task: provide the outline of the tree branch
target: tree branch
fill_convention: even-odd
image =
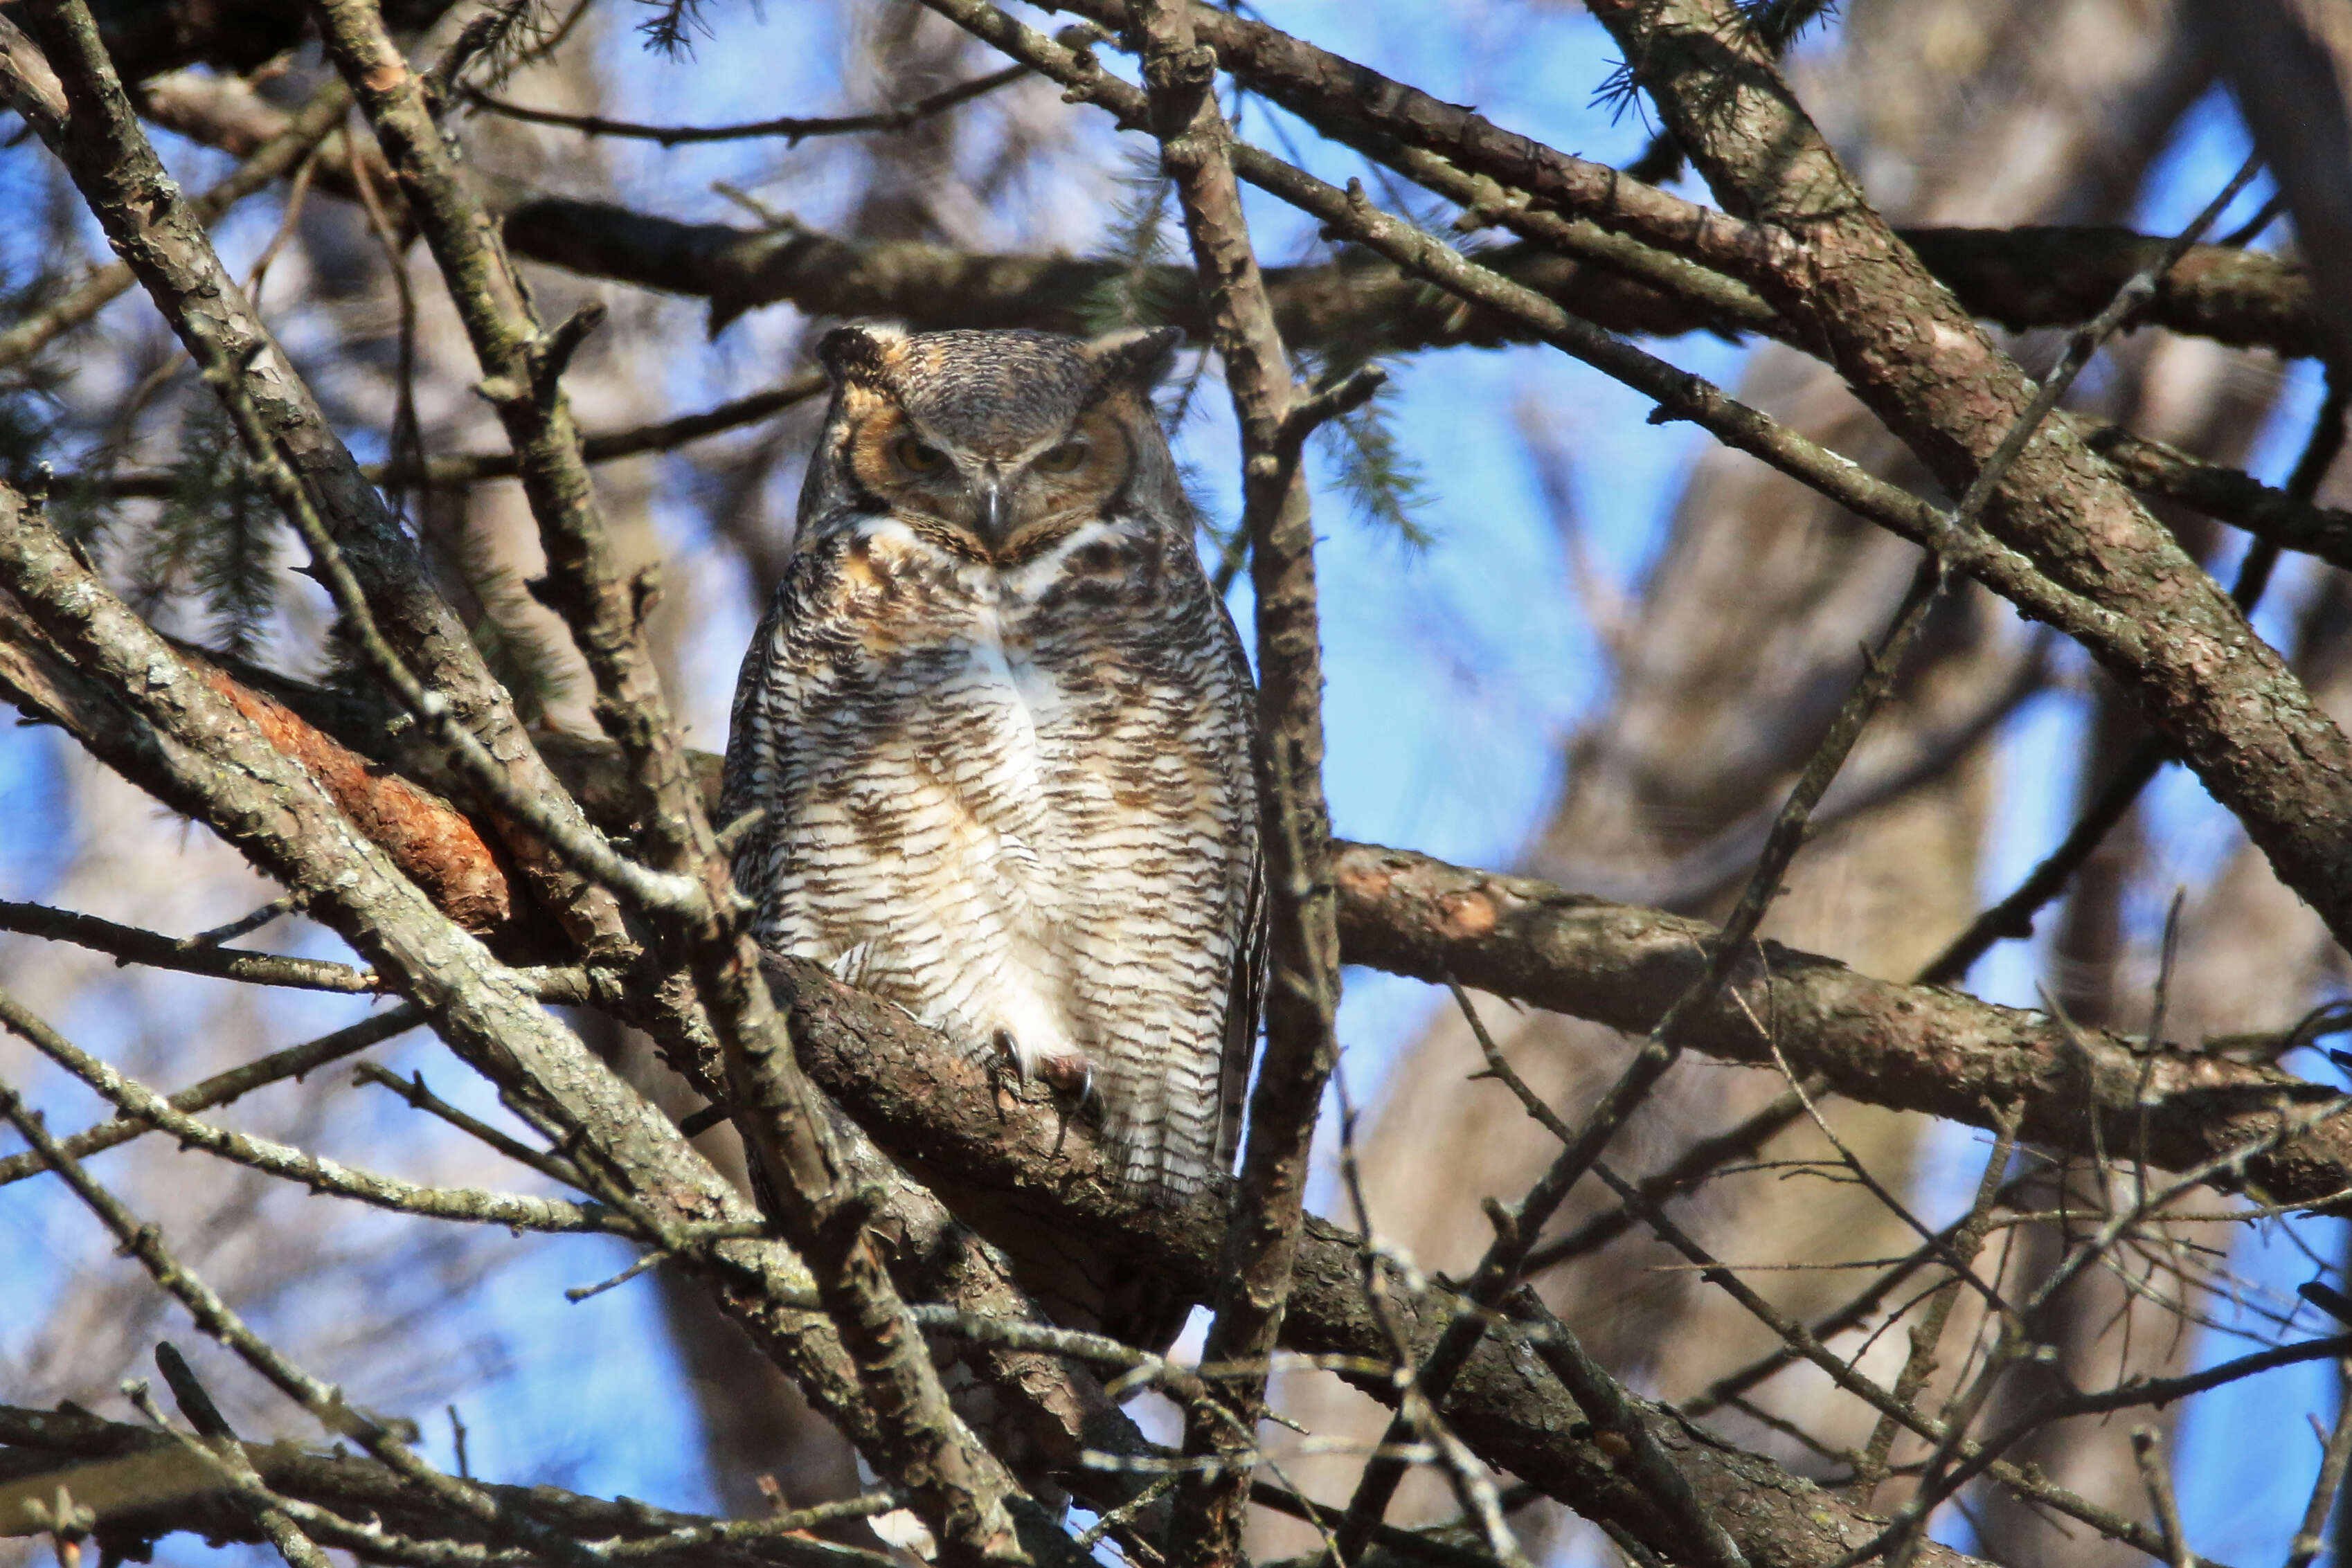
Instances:
[[[1183,1207],[1148,1208],[1122,1191],[1113,1165],[1082,1128],[1063,1129],[1051,1107],[1001,1097],[980,1064],[901,1012],[838,983],[814,965],[793,961],[777,974],[807,1071],[884,1145],[997,1195],[991,1206],[1003,1226],[1055,1226],[1207,1295],[1220,1271],[1231,1190],[1221,1184]],[[1486,1462],[1522,1477],[1590,1518],[1616,1521],[1661,1552],[1684,1539],[1688,1526],[1622,1474],[1538,1358],[1520,1328],[1496,1323],[1466,1365],[1444,1412],[1448,1423]],[[1635,1400],[1659,1445],[1752,1563],[1784,1568],[1824,1566],[1868,1529],[1837,1500],[1759,1458],[1727,1448]],[[1388,1341],[1360,1290],[1360,1238],[1310,1218],[1302,1233],[1282,1339],[1292,1351],[1349,1358],[1343,1375],[1385,1404],[1397,1402]],[[1463,1301],[1435,1286],[1425,1295],[1394,1302],[1416,1358],[1424,1357]]]
[[[415,1027],[422,1019],[415,1006],[404,1004],[319,1039],[284,1050],[214,1076],[167,1097],[163,1103],[174,1112],[193,1113],[224,1104],[268,1083],[301,1075],[354,1054]],[[63,1139],[60,1147],[77,1159],[125,1143],[153,1130],[151,1123],[118,1118]],[[21,1154],[0,1159],[0,1186],[37,1175],[47,1168],[36,1155]]]
[[[1137,17],[1153,130],[1176,191],[1243,440],[1244,530],[1250,540],[1258,672],[1255,754],[1259,852],[1266,906],[1265,1038],[1204,1361],[1235,1369],[1213,1381],[1228,1409],[1187,1409],[1184,1454],[1221,1464],[1186,1470],[1178,1484],[1169,1555],[1178,1568],[1225,1568],[1239,1558],[1253,1465],[1253,1435],[1264,1415],[1267,1361],[1277,1343],[1295,1259],[1320,1098],[1338,1056],[1334,1022],[1339,990],[1338,937],[1328,880],[1329,821],[1323,789],[1322,683],[1312,519],[1307,478],[1290,419],[1299,396],[1249,236],[1227,151],[1231,134],[1213,96],[1214,57],[1194,46],[1184,0],[1145,0]],[[1255,962],[1247,931],[1234,961]]]
[[[1858,396],[1952,494],[1965,491],[2032,398],[2033,388],[1882,220],[1821,136],[1741,16],[1722,0],[1602,0],[1593,11],[1619,41],[1634,73],[1727,206],[1802,240],[1802,257],[1746,278],[1815,341]],[[2130,690],[2150,722],[2248,831],[2283,882],[2305,896],[2340,941],[2352,941],[2352,745],[2229,600],[2066,425],[2049,424],[2018,459],[1986,512],[1987,529],[2067,591],[2087,597],[2119,620],[2109,635],[2071,631]]]
[[[94,1514],[97,1540],[137,1562],[143,1547],[173,1531],[187,1531],[217,1540],[257,1540],[255,1524],[165,1436],[74,1409],[46,1411],[0,1406],[0,1537],[44,1533],[47,1528],[25,1505],[52,1499],[60,1481]],[[828,1520],[879,1511],[896,1500],[872,1497],[758,1521],[722,1521],[655,1508],[633,1499],[608,1500],[543,1486],[485,1485],[481,1489],[507,1507],[576,1538],[599,1542],[611,1556],[635,1560],[781,1564],[782,1568],[885,1568],[890,1558],[798,1533]],[[311,1452],[289,1442],[240,1444],[258,1479],[276,1493],[452,1549],[442,1563],[478,1568],[525,1568],[537,1560],[525,1552],[488,1547],[494,1536],[476,1520],[440,1504],[373,1458]],[[331,1542],[374,1558],[367,1532],[354,1525],[349,1538]],[[622,1542],[652,1549],[629,1552]]]
[[[600,116],[568,114],[508,103],[469,88],[460,95],[470,107],[519,121],[576,131],[593,138],[605,136],[654,141],[666,148],[682,144],[782,137],[792,146],[807,138],[861,133],[902,131],[948,110],[983,96],[1030,74],[1016,65],[940,90],[897,108],[851,115],[826,117],[786,117],[738,124],[709,127],[651,126],[611,120]]]
[[[2245,1145],[2290,1108],[2326,1101],[2333,1092],[2285,1074],[2199,1052],[2148,1047],[1940,989],[1872,979],[1831,960],[1766,943],[1714,1006],[1691,1024],[1691,1047],[1723,1060],[1770,1065],[1772,1052],[1756,1020],[1769,1018],[1790,1064],[1854,1100],[1993,1129],[1992,1104],[2022,1104],[2021,1138],[2088,1155],[2100,1143],[2127,1147],[2146,1126],[2150,1160],[2168,1169],[2189,1168]],[[1436,982],[1450,977],[1467,987],[1641,1033],[1650,1028],[1704,967],[1716,933],[1705,923],[1591,898],[1532,880],[1465,870],[1412,852],[1350,844],[1337,858],[1342,942],[1348,959]],[[2284,1202],[2337,1203],[2352,1196],[2352,1127],[2337,1121],[2219,1176],[2220,1184]]]
[[[891,317],[920,329],[1024,327],[1081,333],[1092,328],[1080,302],[1132,267],[1127,261],[967,253],[910,241],[853,242],[797,224],[769,231],[676,220],[605,204],[550,195],[510,180],[478,174],[479,191],[514,256],[580,274],[710,300],[713,331],[751,308],[787,302],[810,314]],[[1694,330],[1800,335],[1745,284],[1586,221],[1572,256],[1525,243],[1481,251],[1480,262],[1597,325],[1633,335],[1673,336]],[[1899,230],[1973,314],[2017,329],[2075,326],[2087,319],[2167,241],[2122,229],[2051,227],[2006,230]],[[1351,254],[1328,265],[1266,268],[1267,291],[1286,343],[1377,354],[1538,340],[1524,322],[1439,295],[1379,257]],[[2306,274],[2271,254],[2202,245],[2188,253],[2150,307],[2149,325],[2295,358],[2318,353],[2323,342]],[[284,123],[284,114],[226,81],[174,78],[154,110],[174,131],[208,144],[247,152]],[[1204,338],[1208,311],[1191,267],[1150,267],[1145,292],[1168,305],[1168,321]],[[1196,6],[1192,15],[1209,38],[1260,25]],[[331,143],[320,162],[320,188],[356,199]]]
[[[0,89],[62,162],[112,243],[199,363],[225,363],[320,508],[395,648],[505,768],[517,791],[546,800],[549,810],[578,820],[523,733],[503,689],[488,673],[462,624],[435,591],[416,546],[404,534],[213,249],[208,237],[138,125],[85,6],[73,0],[39,0],[26,11],[61,86],[54,101],[13,64],[31,47],[12,23],[0,18]],[[547,860],[543,848],[526,834],[510,834],[509,843],[551,907],[593,947],[624,941],[612,899]]]

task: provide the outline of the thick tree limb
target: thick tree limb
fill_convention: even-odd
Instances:
[[[1994,1129],[2000,1105],[2022,1105],[2021,1137],[2090,1157],[2100,1147],[2133,1147],[2144,1126],[2149,1159],[2167,1169],[2186,1169],[2240,1147],[2275,1126],[2283,1111],[2332,1098],[2333,1090],[2217,1056],[2161,1049],[2151,1058],[2139,1044],[1937,988],[1869,978],[1833,961],[1766,943],[1762,961],[1743,966],[1725,996],[1692,1028],[1691,1047],[1720,1059],[1771,1066],[1774,1042],[1798,1071],[1818,1073],[1840,1094]],[[1349,961],[1472,988],[1638,1032],[1650,1028],[1704,967],[1715,931],[1705,923],[1587,897],[1540,882],[1462,869],[1408,852],[1350,844],[1337,858],[1343,945]],[[2329,1204],[2352,1197],[2352,1128],[2338,1120],[2219,1178],[2221,1185],[2280,1203]]]
[[[1807,117],[1741,15],[1715,0],[1601,0],[1592,9],[1623,47],[1633,72],[1727,207],[1802,239],[1802,261],[1759,270],[1746,278],[1816,343],[1860,398],[1953,494],[1963,492],[2032,397],[2032,386],[1883,222]],[[2067,426],[2050,423],[2019,458],[1985,514],[1988,532],[2030,559],[2053,581],[2118,618],[2100,627],[2068,628],[2130,691],[2154,727],[2244,826],[2284,883],[2306,898],[2340,941],[2352,942],[2352,745],[2273,651],[2252,634],[2241,612]]]
[[[834,981],[814,966],[794,963],[778,976],[807,1071],[885,1146],[1001,1194],[1006,1223],[1057,1226],[1086,1236],[1110,1251],[1144,1261],[1205,1296],[1220,1268],[1230,1190],[1222,1185],[1181,1208],[1142,1209],[1119,1191],[1113,1166],[1079,1130],[1064,1134],[1051,1106],[1013,1102],[999,1094],[982,1068],[899,1011]],[[1450,1426],[1486,1460],[1535,1484],[1587,1517],[1619,1523],[1645,1542],[1667,1551],[1687,1530],[1619,1471],[1517,1328],[1498,1323],[1467,1364],[1444,1413]],[[1871,1530],[1839,1500],[1763,1459],[1725,1447],[1641,1404],[1659,1444],[1756,1568],[1824,1568]],[[1310,1218],[1301,1238],[1282,1342],[1290,1350],[1357,1358],[1370,1369],[1387,1365],[1389,1343],[1362,1295],[1359,1237]],[[1398,1303],[1416,1356],[1424,1356],[1460,1302],[1435,1289],[1428,1296]],[[1373,1396],[1393,1405],[1398,1391],[1388,1376],[1368,1370],[1349,1376]],[[1953,1566],[1967,1561],[1954,1554],[1927,1561]]]
[[[1412,852],[1337,841],[1333,851],[1344,961],[1438,982],[1445,979],[1634,1033],[1646,1032],[1703,967],[1715,928],[1703,922],[1587,895],[1539,881],[1455,866]],[[1770,977],[1750,967],[1694,1027],[1691,1048],[1721,1060],[1772,1064],[1752,1018],[1778,1018],[1780,1047],[1800,1071],[1820,1072],[1830,1090],[1860,1103],[1912,1110],[1990,1129],[1998,1124],[1989,1103],[2024,1103],[2024,1136],[2089,1158],[2098,1147],[2084,1113],[2083,1059],[2064,1029],[2042,1014],[1987,1004],[1958,992],[1867,977],[1831,959],[1767,943]],[[2168,1051],[2158,1054],[2150,1081],[2149,1157],[2166,1169],[2190,1166],[2242,1144],[2278,1106],[2323,1099],[2321,1086],[2213,1053]],[[2326,1203],[2352,1194],[2352,1127],[2331,1125],[2250,1165],[2235,1187],[2281,1204]],[[2139,1126],[2138,1084],[2147,1059],[2135,1040],[2077,1029],[2089,1051],[2105,1147],[2130,1146]],[[542,737],[549,760],[599,821],[618,821],[618,758],[608,742],[576,737]],[[719,758],[693,753],[699,787],[716,798]],[[327,719],[331,711],[289,694],[292,704]],[[0,639],[0,675],[6,673],[10,644]]]
[[[480,192],[516,256],[583,275],[709,300],[714,331],[751,308],[788,302],[811,314],[889,317],[922,329],[1025,327],[1077,333],[1091,329],[1081,303],[1107,281],[1132,271],[1128,262],[960,252],[915,242],[854,243],[799,225],[771,231],[675,220],[615,205],[548,195],[511,181],[484,178]],[[2119,228],[1900,231],[1973,314],[2015,328],[2076,326],[2090,318],[2164,241]],[[1363,358],[1438,347],[1533,341],[1524,323],[1445,296],[1374,256],[1351,255],[1327,265],[1266,268],[1267,290],[1286,342]],[[1479,260],[1595,324],[1627,334],[1669,336],[1694,330],[1797,332],[1742,284],[1657,250],[1667,267],[1631,273],[1601,258],[1622,251],[1600,242],[1578,260],[1520,243],[1481,251]],[[2296,358],[2318,353],[2323,343],[2307,274],[2269,254],[2202,245],[2182,259],[2152,305],[2146,324]],[[180,134],[245,155],[284,127],[285,112],[218,78],[175,78],[150,91],[150,111]],[[1152,267],[1148,293],[1169,303],[1170,322],[1205,337],[1207,313],[1190,267]],[[333,144],[322,153],[319,186],[346,197],[355,193]],[[1260,25],[1196,6],[1192,15],[1206,37]],[[1684,287],[1669,292],[1643,278],[1681,277]]]

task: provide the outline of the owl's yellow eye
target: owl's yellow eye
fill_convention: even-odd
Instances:
[[[1075,471],[1083,464],[1087,453],[1087,445],[1083,438],[1074,437],[1058,444],[1042,454],[1034,462],[1034,467],[1050,474],[1067,474]]]
[[[894,458],[911,473],[928,475],[939,472],[947,466],[948,459],[940,451],[910,435],[900,438],[892,448]]]

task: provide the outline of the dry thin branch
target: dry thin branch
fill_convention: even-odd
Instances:
[[[352,1439],[405,1479],[445,1504],[517,1538],[561,1563],[577,1564],[599,1562],[602,1554],[541,1524],[472,1484],[446,1475],[425,1463],[388,1427],[349,1404],[339,1388],[313,1377],[258,1336],[209,1286],[177,1261],[154,1226],[141,1223],[117,1198],[58,1147],[13,1090],[0,1083],[0,1112],[163,1290],[181,1303],[205,1333],[215,1339],[336,1436]]]
[[[472,107],[520,121],[576,131],[593,137],[609,136],[655,141],[667,148],[681,144],[782,137],[793,145],[807,138],[857,133],[902,131],[944,111],[1007,86],[1029,74],[1025,67],[1013,66],[950,87],[894,109],[835,117],[780,118],[733,125],[709,127],[657,127],[611,120],[600,116],[567,114],[508,103],[476,89],[467,89],[460,96]]]
[[[2198,1561],[2188,1546],[2168,1471],[2160,1448],[2161,1435],[2153,1427],[2140,1427],[2131,1432],[2131,1444],[2144,1483],[2158,1517],[2168,1568],[2194,1568]]]
[[[716,405],[709,409],[622,431],[584,434],[581,442],[584,458],[592,465],[672,449],[761,421],[821,394],[829,384],[820,371],[793,378],[781,386]],[[487,479],[515,476],[518,462],[511,452],[459,454],[428,458],[421,467],[406,460],[364,466],[362,471],[372,483],[389,488],[424,485],[436,489],[456,488]],[[163,499],[177,493],[180,480],[170,472],[150,470],[86,481],[60,480],[60,485],[87,484],[95,493],[111,499]]]
[[[422,1014],[413,1004],[404,1004],[314,1040],[289,1048],[215,1075],[166,1098],[163,1103],[174,1112],[191,1114],[231,1102],[266,1084],[303,1075],[407,1031],[422,1021]],[[65,1138],[59,1146],[77,1158],[126,1143],[153,1129],[151,1123],[119,1118]],[[0,1159],[0,1186],[37,1175],[47,1168],[36,1155],[23,1154]]]
[[[332,1194],[401,1214],[543,1231],[640,1234],[642,1229],[624,1216],[557,1199],[465,1189],[434,1189],[354,1167],[273,1140],[217,1127],[172,1107],[165,1099],[71,1043],[5,992],[0,990],[0,1022],[89,1087],[124,1116],[160,1130],[182,1145],[320,1193]]]
[[[2014,1145],[2018,1114],[2013,1108],[1999,1115],[1999,1132],[1984,1167],[1973,1202],[1949,1240],[1948,1250],[1963,1267],[1971,1269],[1992,1224]],[[1910,1331],[1910,1352],[1891,1392],[1897,1404],[1914,1406],[1939,1364],[1938,1351],[1948,1320],[1959,1299],[1963,1281],[1957,1270],[1935,1290],[1919,1322]],[[1898,1424],[1892,1416],[1882,1414],[1856,1462],[1851,1494],[1860,1507],[1870,1507],[1878,1484],[1885,1479]]]
[[[2285,1568],[2308,1568],[2326,1544],[2328,1519],[2338,1502],[2348,1464],[2352,1466],[2352,1400],[2340,1399],[2336,1419],[2324,1448],[2322,1461],[2299,1529],[2291,1544]],[[2338,1362],[2338,1386],[2352,1379],[2352,1362]]]
[[[373,977],[341,963],[212,946],[196,939],[183,939],[82,914],[29,903],[0,901],[0,930],[68,942],[113,956],[121,966],[133,963],[196,975],[257,984],[347,994],[373,994],[380,988]]]
[[[540,595],[566,620],[594,681],[596,719],[623,749],[635,794],[632,803],[660,869],[675,872],[717,858],[643,632],[642,613],[654,587],[648,580],[626,584],[611,551],[577,429],[561,389],[561,376],[581,340],[603,319],[602,306],[584,310],[551,331],[543,329],[487,216],[458,174],[454,154],[429,112],[422,84],[390,39],[380,13],[369,0],[320,0],[316,11],[328,48],[370,122],[445,279],[485,377],[479,388],[496,409],[512,447],[546,557],[547,575]]]
[[[572,1188],[593,1192],[593,1185],[575,1166],[560,1155],[533,1148],[442,1100],[426,1087],[421,1071],[405,1080],[373,1063],[361,1063],[352,1073],[355,1081],[384,1087],[415,1109],[432,1115],[509,1159]]]
[[[584,829],[522,730],[504,690],[488,673],[464,626],[435,591],[422,559],[333,431],[307,386],[252,309],[141,129],[84,5],[79,0],[44,0],[26,7],[26,21],[57,70],[53,99],[0,63],[0,92],[20,110],[63,163],[108,235],[182,341],[200,363],[234,365],[236,383],[318,503],[393,644],[506,770],[516,793]],[[550,907],[593,946],[625,946],[618,911],[609,896],[553,864],[532,834],[517,832],[509,846]],[[0,20],[5,62],[41,57],[11,21]]]
[[[1966,1439],[1952,1410],[1939,1422],[1902,1403],[1823,1346],[1806,1326],[1786,1318],[1669,1220],[1662,1209],[1645,1203],[1635,1190],[1603,1166],[1596,1171],[1667,1243],[1700,1267],[1704,1278],[1721,1288],[1780,1338],[1786,1346],[1829,1375],[1836,1385],[1920,1436],[1950,1447],[1961,1459],[1990,1471],[1994,1478],[2020,1494],[2083,1521],[2100,1531],[2150,1552],[2161,1549],[2154,1531],[1991,1456],[1998,1450]],[[1832,1561],[1841,1565],[1865,1560],[1897,1536],[1904,1521],[1874,1534],[1874,1551],[1842,1551]]]
[[[322,85],[308,102],[288,118],[282,129],[247,157],[235,171],[189,202],[194,221],[209,226],[236,204],[304,163],[321,141],[340,124],[352,105],[348,91],[339,81]],[[94,318],[104,306],[133,286],[136,280],[131,266],[116,261],[97,269],[68,293],[0,334],[0,370],[22,362],[61,336]]]
[[[215,1468],[228,1486],[247,1502],[261,1531],[291,1568],[331,1568],[328,1557],[264,1487],[219,1411],[196,1384],[176,1350],[167,1343],[157,1345],[157,1358],[184,1410],[199,1431],[194,1438],[173,1430],[143,1382],[125,1384],[124,1391],[155,1426]]]
[[[1639,1188],[1651,1202],[1663,1203],[1690,1194],[1727,1166],[1752,1155],[1806,1114],[1806,1099],[1830,1092],[1829,1080],[1816,1075],[1801,1080],[1803,1094],[1793,1088],[1781,1093],[1732,1128],[1691,1142],[1666,1166],[1640,1180]],[[1632,1212],[1622,1206],[1602,1211],[1567,1234],[1536,1248],[1528,1256],[1521,1271],[1530,1278],[1561,1263],[1595,1253],[1638,1224]]]

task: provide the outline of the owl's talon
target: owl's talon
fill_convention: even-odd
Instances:
[[[1094,1068],[1091,1059],[1083,1054],[1045,1058],[1039,1065],[1038,1076],[1059,1094],[1073,1096],[1080,1105],[1084,1105],[1093,1093]]]
[[[1082,1053],[1045,1058],[1039,1064],[1037,1076],[1053,1090],[1056,1119],[1056,1135],[1052,1157],[1059,1158],[1073,1115],[1082,1114],[1094,1096],[1094,1067],[1090,1058]]]

